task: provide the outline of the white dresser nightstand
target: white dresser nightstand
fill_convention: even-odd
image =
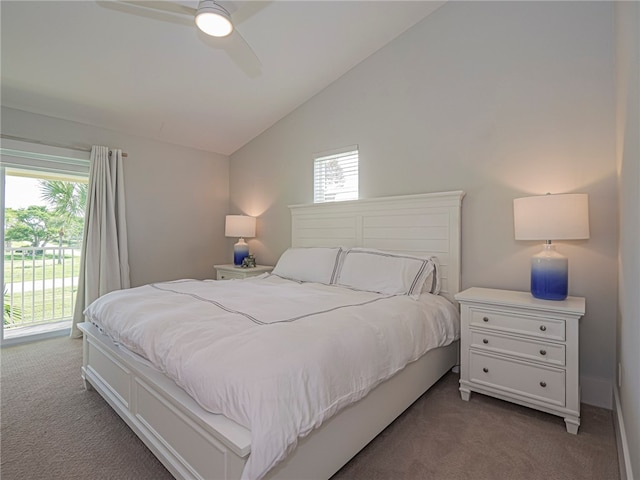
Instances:
[[[242,279],[260,275],[264,273],[268,273],[272,271],[274,267],[270,266],[257,265],[256,267],[247,267],[249,268],[236,267],[232,264],[227,264],[223,265],[214,265],[216,272],[216,280]]]
[[[468,400],[472,391],[488,395],[563,417],[568,433],[577,434],[580,423],[579,361],[579,320],[585,312],[585,299],[580,297],[569,297],[561,302],[536,299],[528,292],[522,292],[481,288],[470,288],[454,296],[461,306],[461,362],[460,391],[463,400]]]

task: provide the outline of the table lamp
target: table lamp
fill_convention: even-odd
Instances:
[[[244,241],[244,237],[255,237],[256,219],[253,217],[242,215],[227,215],[225,219],[225,237],[239,237],[238,242],[234,244],[234,266],[241,267],[243,261],[249,254],[249,245]]]
[[[531,293],[534,297],[547,300],[564,300],[568,293],[568,259],[556,251],[551,240],[572,240],[589,238],[588,204],[588,194],[560,194],[554,195],[548,194],[540,196],[534,196],[514,199],[514,223],[516,240],[542,240],[546,242],[542,251],[531,258]]]

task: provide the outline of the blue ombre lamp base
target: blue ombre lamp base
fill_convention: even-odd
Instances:
[[[548,300],[565,300],[568,294],[568,261],[566,257],[555,251],[555,246],[548,242],[544,247],[543,251],[532,257],[531,264],[531,294],[536,298]]]
[[[249,245],[245,242],[243,238],[240,238],[238,242],[234,244],[234,266],[241,267],[244,259],[249,255]]]

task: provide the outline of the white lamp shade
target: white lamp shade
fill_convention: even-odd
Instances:
[[[588,200],[588,194],[565,194],[549,195],[536,196],[514,199],[514,223],[516,240],[564,240],[589,239]]]
[[[253,217],[242,215],[227,215],[225,219],[225,236],[230,237],[242,238],[255,237],[256,223],[255,217]]]
[[[224,37],[230,34],[233,29],[233,25],[229,13],[221,6],[216,3],[212,0],[202,0],[199,4],[196,15],[195,22],[199,29],[208,35],[216,37]]]

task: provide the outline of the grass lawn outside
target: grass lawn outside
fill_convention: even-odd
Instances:
[[[54,322],[72,318],[77,286],[68,286],[63,288],[48,289],[14,294],[13,299],[12,307],[17,314],[11,321],[5,320],[5,328],[11,328],[23,326]]]
[[[65,255],[63,255],[63,262],[59,263],[58,256],[48,253],[44,255],[37,255],[33,257],[26,255],[19,255],[14,253],[13,256],[5,253],[4,260],[4,283],[25,283],[47,279],[73,277],[77,277],[80,269],[80,263],[79,250],[74,253],[69,249],[65,249]]]
[[[79,276],[80,266],[80,249],[62,247],[62,258],[60,258],[60,248],[47,247],[36,250],[32,256],[33,249],[25,247],[22,251],[14,249],[4,252],[4,300],[5,312],[4,325],[7,329],[18,327],[50,323],[70,319],[73,314],[77,284],[72,278]]]

